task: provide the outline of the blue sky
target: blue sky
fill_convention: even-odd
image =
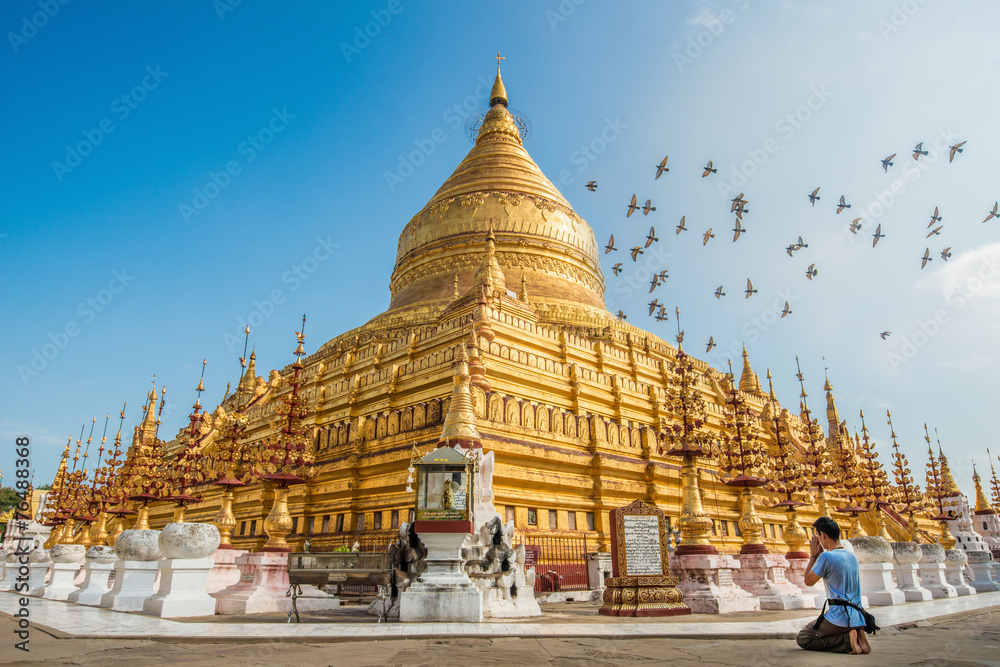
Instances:
[[[0,8],[5,159],[0,166],[6,206],[0,225],[0,288],[3,294],[0,409],[0,468],[10,480],[15,435],[31,435],[38,480],[50,479],[67,436],[128,400],[126,429],[136,422],[152,376],[168,390],[164,434],[175,434],[190,409],[202,359],[207,358],[205,404],[214,405],[237,374],[243,323],[250,319],[261,373],[291,362],[298,319],[307,312],[307,350],[385,310],[397,235],[472,147],[463,127],[470,108],[483,112],[499,48],[511,106],[532,122],[527,150],[604,242],[612,232],[623,250],[603,258],[609,310],[627,312],[630,321],[670,340],[676,323],[646,319],[648,272],[669,269],[670,279],[654,296],[681,311],[687,349],[720,367],[746,343],[758,374],[771,369],[780,401],[794,409],[798,394],[794,354],[800,355],[813,410],[822,410],[824,357],[843,417],[854,427],[863,408],[884,462],[889,460],[886,407],[915,473],[923,480],[923,422],[938,428],[960,485],[971,494],[972,461],[985,465],[987,446],[1000,451],[994,393],[1000,320],[1000,221],[980,223],[999,196],[996,162],[1000,5],[988,2],[795,2],[559,3],[237,3],[231,0],[102,6],[16,1]],[[746,235],[733,244],[728,200],[742,190],[750,201]],[[634,265],[623,251],[643,239],[651,223],[662,240]],[[623,216],[632,193],[658,207],[649,217]],[[925,241],[926,225],[936,205],[943,216],[941,235]],[[953,164],[933,147],[969,140]],[[801,235],[809,245],[790,259],[783,249]],[[915,163],[909,151],[920,140],[933,153]],[[655,182],[652,169],[666,154],[671,171]],[[838,216],[833,205],[842,194],[853,207]],[[701,167],[711,158],[719,172],[702,180]],[[749,300],[741,295],[748,277],[760,291]],[[886,236],[873,250],[870,235],[878,223]],[[892,153],[897,163],[885,174],[878,160]],[[856,238],[845,230],[860,215],[863,230]],[[818,185],[822,199],[812,208],[805,196]],[[700,234],[711,226],[718,236],[703,247]],[[611,276],[611,263],[625,260],[623,275]],[[804,272],[814,262],[820,274],[810,282]],[[601,185],[594,194],[582,187],[591,178]],[[921,271],[925,247],[936,258]],[[709,335],[721,346],[703,355]],[[682,214],[690,231],[673,233]],[[787,299],[793,315],[775,317]]]

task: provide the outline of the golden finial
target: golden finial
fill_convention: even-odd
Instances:
[[[500,61],[504,59],[498,52],[497,57],[497,75],[490,94],[490,106],[493,107],[499,104],[506,108],[508,104],[507,94],[500,74]]]
[[[439,443],[443,441],[448,443],[452,440],[456,440],[459,445],[466,447],[481,447],[481,438],[476,425],[476,417],[470,389],[470,382],[471,378],[466,348],[464,341],[458,345],[453,379],[454,385],[449,410],[445,419]]]

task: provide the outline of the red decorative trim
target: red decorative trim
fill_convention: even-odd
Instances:
[[[765,554],[769,553],[769,552],[766,546],[762,544],[745,544],[741,547],[740,554]]]
[[[422,520],[417,520],[414,525],[414,529],[418,535],[424,533],[465,533],[469,534],[473,533],[474,527],[472,521]]]
[[[790,560],[801,559],[807,559],[811,556],[806,552],[800,551],[789,551],[786,555],[786,559]]]
[[[217,548],[220,549],[233,549],[234,547],[230,544],[219,544],[221,545]]]
[[[676,548],[673,555],[675,556],[696,555],[715,555],[719,553],[716,548],[710,545],[686,545],[682,544]]]
[[[261,552],[284,553],[290,553],[293,549],[289,548],[267,547],[261,548]]]

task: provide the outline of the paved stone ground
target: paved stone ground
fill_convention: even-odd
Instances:
[[[367,641],[344,643],[270,642],[266,640],[214,642],[123,640],[56,639],[36,628],[32,630],[30,655],[13,649],[15,623],[10,618],[0,618],[0,664],[23,665],[178,666],[239,667],[291,665],[328,665],[340,667],[424,665],[474,667],[483,665],[574,667],[578,665],[613,667],[668,665],[793,665],[803,667],[840,664],[965,666],[1000,665],[1000,610],[972,612],[918,623],[890,634],[872,637],[873,654],[866,656],[839,656],[801,651],[791,640],[715,640],[657,639],[619,640],[538,638]]]

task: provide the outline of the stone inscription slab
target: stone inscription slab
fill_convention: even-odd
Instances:
[[[662,567],[660,537],[658,517],[650,515],[624,515],[623,520],[624,526],[624,544],[627,576],[663,575]]]

